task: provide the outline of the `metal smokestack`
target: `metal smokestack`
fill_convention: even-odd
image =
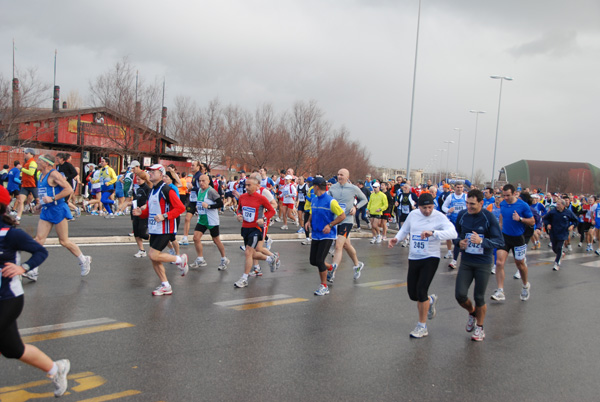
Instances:
[[[167,107],[163,107],[162,110],[161,119],[161,123],[160,134],[163,136],[166,128],[167,110]]]
[[[12,85],[12,105],[13,113],[16,113],[20,107],[20,97],[19,86],[19,82],[18,78],[13,78]]]
[[[55,112],[59,112],[59,105],[60,91],[60,87],[58,86],[54,86],[53,99],[53,104],[52,111]]]

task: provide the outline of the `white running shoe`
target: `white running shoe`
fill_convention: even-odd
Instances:
[[[555,271],[559,271],[560,268],[558,263],[554,263],[553,270]]]
[[[377,237],[375,236],[370,240],[370,244],[375,244],[377,240]]]
[[[247,287],[248,285],[248,281],[242,277],[238,280],[238,281],[234,283],[234,287],[239,288]]]
[[[505,295],[503,291],[499,289],[496,289],[496,290],[492,296],[491,295],[491,299],[498,301],[504,301],[505,299]]]
[[[457,267],[457,262],[456,260],[452,260],[449,264],[448,267],[451,269],[456,269]]]
[[[37,282],[38,278],[38,267],[31,269],[23,274],[22,277],[24,277],[30,280],[30,281]]]
[[[359,261],[359,263],[357,266],[353,267],[354,273],[354,279],[356,280],[360,278],[362,270],[364,267],[364,263]]]
[[[70,361],[66,359],[62,359],[55,362],[58,368],[57,372],[51,379],[54,386],[54,393],[55,397],[60,397],[66,392],[68,385],[67,377],[70,370]]]
[[[287,230],[288,228],[288,226],[286,225],[282,225],[281,228],[283,230]]]
[[[514,279],[521,279],[521,275],[519,270],[517,270],[515,274],[513,276]]]
[[[273,240],[270,236],[265,242],[265,247],[269,250],[270,250],[273,243]]]
[[[189,269],[188,264],[188,258],[187,254],[181,254],[180,257],[181,259],[181,263],[179,264],[178,265],[180,272],[181,276],[185,276],[188,272]]]
[[[528,282],[526,286],[525,284],[522,288],[522,291],[520,297],[520,298],[522,301],[526,301],[529,299],[530,295],[530,283]]]
[[[496,265],[494,264],[493,268],[492,266],[491,274],[494,275],[496,274]]]
[[[203,267],[208,265],[205,259],[203,258],[196,258],[196,259],[193,263],[189,265],[189,268],[196,268]]]
[[[476,325],[477,325],[477,321],[476,317],[470,314],[469,313],[468,323],[467,321],[466,330],[468,332],[472,332]]]
[[[480,342],[484,340],[485,338],[485,333],[483,327],[479,326],[476,326],[475,331],[471,338],[474,341]]]
[[[134,253],[134,257],[139,258],[146,257],[147,255],[146,251],[144,250],[139,250],[135,255]]]
[[[424,327],[417,325],[414,330],[410,333],[410,337],[415,338],[422,338],[428,336],[428,331],[427,327]]]
[[[171,286],[165,286],[161,285],[157,287],[152,293],[153,296],[168,295],[172,295],[172,290]]]
[[[380,244],[382,243],[382,239],[381,235],[378,235],[376,239],[376,244]]]
[[[314,292],[314,295],[319,296],[323,296],[329,294],[330,292],[328,287],[322,284],[321,284],[318,289]]]
[[[181,245],[189,245],[189,241],[187,236],[183,236],[180,242],[178,243]]]
[[[304,245],[310,245],[311,243],[311,238],[304,238],[306,239],[302,241],[301,244]]]
[[[449,250],[445,256],[444,255],[444,259],[448,259],[453,258],[453,251]]]
[[[92,257],[90,256],[84,256],[85,260],[82,264],[81,262],[79,263],[81,271],[81,276],[87,276],[89,273],[91,269],[91,265]]]
[[[218,267],[218,269],[219,271],[226,270],[230,261],[227,257],[223,257],[225,258],[221,258],[221,261]]]
[[[436,306],[438,299],[437,295],[434,294],[430,295],[430,296],[433,301],[434,302],[430,302],[430,306],[428,312],[428,319],[432,319],[435,318],[437,312],[436,311]]]

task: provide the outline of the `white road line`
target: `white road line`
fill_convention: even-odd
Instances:
[[[384,285],[399,283],[404,282],[401,280],[394,279],[390,280],[386,280],[382,281],[371,282],[356,284],[356,286],[363,287],[379,286]]]
[[[600,268],[600,260],[590,262],[581,264],[582,266],[586,266],[591,267]]]
[[[293,297],[288,295],[282,294],[277,294],[279,295],[266,296],[250,298],[234,300],[219,302],[213,304],[226,307],[231,306],[258,302],[275,300],[289,298]]]
[[[89,326],[109,323],[116,322],[116,320],[108,318],[98,318],[100,319],[85,320],[59,324],[42,326],[23,329],[20,329],[19,331],[21,335],[28,335],[35,334],[52,331],[76,328]]]

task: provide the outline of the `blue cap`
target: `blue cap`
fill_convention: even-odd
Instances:
[[[306,181],[309,182],[313,182],[314,178],[312,176],[308,176],[310,177],[306,178]]]

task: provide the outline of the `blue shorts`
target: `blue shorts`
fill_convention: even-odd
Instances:
[[[57,204],[52,203],[42,206],[40,215],[40,219],[47,221],[53,224],[57,224],[61,222],[65,219],[73,219],[71,212],[66,202],[62,201],[63,202],[57,202]]]
[[[120,190],[115,191],[115,197],[118,198],[124,198],[125,196],[123,191],[122,190]]]

